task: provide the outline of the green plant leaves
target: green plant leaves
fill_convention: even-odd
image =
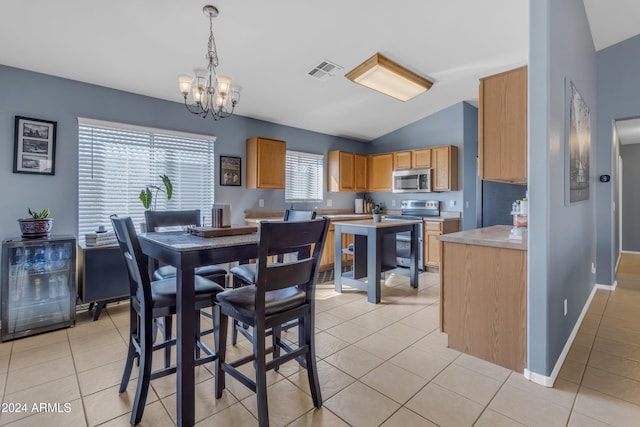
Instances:
[[[43,219],[48,218],[49,214],[49,210],[46,208],[39,212],[33,211],[29,208],[28,207],[28,212],[31,217],[35,219]]]
[[[160,176],[165,187],[166,192],[167,196],[167,200],[171,200],[172,197],[173,187],[169,177],[165,174]]]
[[[151,205],[152,199],[152,195],[151,191],[149,187],[146,187],[146,188],[142,190],[139,196],[139,198],[143,204],[143,205],[145,209],[149,209]]]

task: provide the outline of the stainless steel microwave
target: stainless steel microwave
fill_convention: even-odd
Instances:
[[[408,193],[431,192],[431,169],[415,169],[411,170],[400,170],[392,172],[392,191],[395,193]]]

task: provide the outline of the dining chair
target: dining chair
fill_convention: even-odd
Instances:
[[[230,269],[233,279],[233,287],[235,288],[243,286],[247,286],[255,284],[256,276],[256,263],[247,263],[245,264],[241,264]],[[286,209],[282,221],[304,221],[314,219],[316,218],[316,211],[306,211],[300,210]],[[237,342],[238,331],[250,339],[249,333],[245,329],[244,325],[240,325],[238,321],[234,319],[232,331],[232,343],[234,346]],[[282,327],[286,330],[296,325],[295,321]],[[284,255],[279,255],[276,261],[281,262]]]
[[[149,210],[145,211],[146,226],[148,231],[155,231],[163,227],[190,226],[201,226],[200,209],[193,210],[175,210],[159,211]],[[196,268],[195,274],[213,281],[224,287],[226,286],[226,276],[227,272],[224,267],[216,265],[210,265]],[[175,267],[167,265],[160,266],[157,261],[153,261],[156,263],[154,270],[154,279],[158,280],[177,276]]]
[[[266,372],[294,359],[307,371],[311,394],[315,407],[322,407],[322,399],[316,364],[314,329],[315,318],[314,297],[319,264],[330,221],[327,217],[305,221],[283,221],[262,223],[258,233],[258,256],[256,264],[256,284],[228,290],[217,295],[219,333],[215,335],[217,355],[215,371],[216,398],[220,398],[225,387],[225,375],[229,374],[257,394],[259,426],[269,426]],[[234,361],[226,361],[226,351],[228,318],[236,319],[253,327],[252,341],[253,353]],[[298,341],[294,348],[277,337],[268,349],[265,338],[269,330],[292,320],[298,320]],[[268,262],[268,257],[298,251],[302,253],[313,245],[313,250],[308,252],[306,257],[297,258],[285,257],[281,263]],[[241,372],[238,367],[251,361],[255,370],[255,381]],[[273,358],[267,362],[266,356],[273,352]],[[283,350],[282,354],[276,353],[276,348]]]
[[[141,421],[143,414],[151,380],[175,373],[177,367],[171,364],[171,347],[176,345],[176,339],[172,337],[172,315],[176,314],[176,277],[154,281],[150,280],[145,259],[131,218],[112,216],[111,219],[119,246],[128,271],[130,294],[130,323],[129,344],[125,368],[118,392],[123,393],[128,386],[133,366],[134,360],[138,359],[139,373],[130,422],[134,426]],[[212,307],[215,317],[219,317],[215,303],[216,295],[224,291],[223,286],[199,276],[195,276],[194,286],[195,294],[195,312],[191,314],[199,320],[201,308]],[[203,342],[200,337],[216,332],[215,326],[207,331],[198,331],[196,348],[204,353],[203,357],[196,358],[195,364],[199,365],[213,361],[217,355]],[[164,367],[152,372],[152,358],[154,350],[164,350]],[[162,331],[164,339],[160,342],[154,342],[158,330]],[[160,323],[158,319],[163,319],[164,323]]]

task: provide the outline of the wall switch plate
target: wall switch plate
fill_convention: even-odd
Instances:
[[[264,199],[259,199],[259,207],[263,207],[265,206],[264,201]]]
[[[470,208],[469,207],[469,201],[466,201],[465,204],[466,209]]]
[[[592,274],[596,274],[596,267],[594,262],[592,262],[591,270]]]
[[[450,200],[449,203],[449,207],[455,207],[456,203],[456,201],[454,200]]]
[[[326,205],[329,207],[333,206],[332,205],[332,199],[327,199],[326,201]]]
[[[568,310],[568,306],[567,299],[564,299],[564,316],[567,316]]]

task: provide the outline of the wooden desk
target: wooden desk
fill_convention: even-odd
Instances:
[[[199,237],[182,232],[154,232],[139,235],[141,247],[145,254],[177,268],[177,369],[176,373],[177,399],[177,426],[189,427],[195,424],[195,374],[194,370],[195,336],[195,318],[193,314],[195,307],[194,284],[194,268],[201,266],[226,263],[257,257],[257,233],[243,235],[208,238]]]
[[[392,263],[395,268],[395,234],[407,231],[411,231],[410,267],[409,272],[411,288],[418,288],[418,237],[420,221],[402,220],[384,220],[376,224],[371,220],[359,221],[335,222],[335,257],[334,264],[335,288],[336,292],[341,292],[343,283],[350,286],[367,291],[368,301],[372,303],[379,303],[381,299],[381,287],[379,278],[383,268]],[[354,234],[354,253],[353,278],[342,274],[342,233]],[[385,242],[394,250],[389,252],[393,255],[389,261],[384,263],[383,247]],[[365,277],[366,281],[358,280]]]

